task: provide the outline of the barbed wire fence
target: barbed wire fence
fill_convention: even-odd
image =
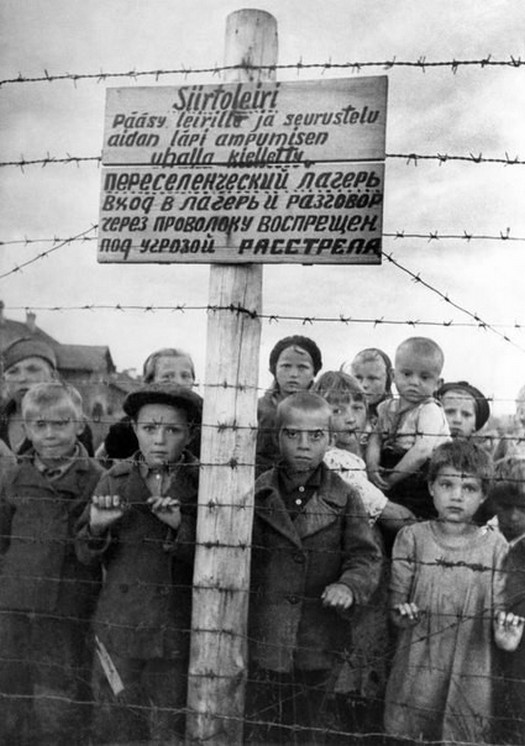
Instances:
[[[465,321],[443,319],[425,320],[408,318],[402,319],[368,316],[360,318],[342,312],[337,316],[324,316],[282,313],[259,314],[253,309],[236,306],[221,308],[210,305],[195,305],[190,302],[165,305],[156,303],[132,305],[117,303],[98,304],[85,301],[73,306],[60,302],[36,307],[16,306],[11,310],[24,311],[44,310],[56,314],[98,311],[110,312],[177,313],[209,314],[223,309],[237,315],[247,314],[271,325],[281,322],[296,322],[299,328],[320,324],[463,328],[491,334],[524,353],[525,345],[514,335],[522,331],[525,322],[494,323],[484,318],[430,280],[421,269],[416,271],[397,259],[393,251],[382,250],[382,259],[464,316]],[[455,75],[464,67],[483,69],[494,68],[522,69],[525,61],[513,56],[497,60],[488,55],[482,59],[432,61],[422,57],[414,61],[401,60],[303,63],[271,66],[271,70],[296,70],[298,74],[308,70],[315,70],[324,74],[332,70],[346,70],[357,74],[364,70],[378,68],[385,70],[412,68],[423,73],[436,69],[447,69]],[[166,76],[185,77],[204,73],[219,75],[232,67],[219,66],[195,68],[184,65],[177,68],[115,72],[51,74],[45,69],[42,75],[0,79],[0,88],[18,85],[53,84],[72,81],[74,87],[85,82],[105,83],[111,79],[135,81],[146,76],[157,81]],[[28,259],[24,259],[0,274],[0,280],[7,281],[25,271],[38,271],[39,263],[55,252],[71,250],[74,244],[96,241],[98,225],[94,223],[71,237],[16,238],[4,237],[0,246],[18,245],[22,248],[51,242],[51,247]],[[511,228],[504,228],[496,236],[465,229],[460,232],[451,232],[445,229],[413,232],[403,229],[383,234],[383,238],[394,243],[422,239],[430,243],[452,241],[508,244],[525,241],[525,237],[513,236]],[[386,158],[405,162],[407,166],[418,166],[419,162],[432,161],[441,166],[451,162],[481,166],[488,164],[518,167],[525,164],[520,156],[505,152],[504,156],[496,157],[480,153],[456,154],[386,153]],[[47,155],[36,158],[26,158],[22,155],[0,162],[0,168],[19,168],[30,180],[32,167],[101,165],[101,157],[97,155]],[[355,743],[379,743],[384,734],[378,722],[376,730],[361,730],[353,720],[352,729],[318,729],[319,735],[344,739],[353,738]],[[428,636],[443,634],[443,628],[457,628],[479,617],[468,613],[450,614],[428,611],[428,619],[435,615],[440,623]],[[34,537],[13,532],[10,520],[5,518],[5,493],[0,511],[0,546],[18,542],[34,541]],[[461,562],[449,564],[438,558],[434,564],[444,570],[457,569],[493,576],[496,567]],[[42,541],[70,552],[74,544],[73,538],[48,533]],[[54,584],[60,582],[56,575],[41,573],[24,576],[18,573],[11,579]],[[32,617],[66,619],[89,626],[92,617],[66,616],[34,611]],[[245,727],[268,726],[264,711],[244,718]],[[372,663],[387,669],[391,662],[391,649],[373,652],[376,658]],[[31,658],[12,658],[0,654],[4,666],[22,666],[31,663]],[[14,701],[34,700],[36,695],[0,693],[0,699]],[[229,422],[202,424],[203,428],[221,431],[240,427]],[[96,706],[97,702],[88,695],[87,699],[64,698],[66,702]],[[221,464],[232,471],[247,465],[233,458]],[[110,380],[103,377],[95,383],[91,379],[79,380],[85,386],[109,385]],[[91,673],[88,665],[79,673],[89,691]],[[238,635],[237,630],[212,630],[202,630],[212,635]],[[209,384],[200,383],[205,395],[207,388],[232,386],[228,381]],[[293,739],[302,730],[300,725],[283,726]],[[371,662],[352,662],[354,672],[361,673]],[[382,692],[367,695],[380,706],[384,703]],[[100,581],[79,581],[73,578],[72,583],[84,582],[98,592]],[[377,604],[370,602],[363,604],[364,611],[377,612]],[[145,716],[149,707],[134,703],[134,709]],[[492,618],[492,610],[485,610],[478,616],[486,621]],[[127,624],[111,623],[110,626],[135,632]],[[524,440],[521,435],[503,434],[503,439]],[[117,712],[127,706],[115,700],[111,705]],[[480,679],[498,680],[494,674],[479,674]],[[158,584],[141,581],[146,589],[156,589]],[[173,592],[188,590],[188,585],[179,587],[174,583]],[[102,417],[101,424],[107,425],[115,419]],[[0,616],[9,616],[10,610],[0,609]],[[250,647],[255,641],[248,635],[245,642]],[[313,602],[312,598],[304,596],[298,602]],[[10,577],[4,566],[3,579],[9,581]],[[197,630],[187,627],[183,631],[188,635]],[[187,549],[194,550],[197,542],[192,541]],[[213,588],[227,594],[230,588]],[[383,613],[391,611],[384,600]],[[416,565],[430,564],[414,559]],[[153,539],[160,546],[165,540]],[[138,506],[130,505],[126,509],[135,510]],[[425,739],[426,744],[439,742]],[[351,654],[351,644],[345,652]],[[253,674],[249,671],[248,684]],[[474,745],[474,741],[461,742]],[[525,571],[513,569],[518,574]],[[410,738],[400,740],[410,743]]]

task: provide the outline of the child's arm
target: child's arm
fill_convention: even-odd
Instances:
[[[431,402],[422,408],[418,421],[418,432],[415,443],[404,455],[389,475],[384,477],[385,482],[391,487],[419,470],[431,456],[433,451],[442,440],[443,436],[438,434],[441,432],[443,422],[442,413],[438,405]]]
[[[524,618],[512,613],[500,610],[496,614],[494,620],[494,635],[496,644],[499,648],[508,652],[512,652],[516,650],[522,638],[525,621]]]
[[[170,527],[172,530],[177,531],[181,523],[181,518],[180,501],[175,498],[168,496],[151,496],[147,501],[156,517]]]
[[[368,477],[371,482],[382,491],[385,491],[389,485],[381,473],[380,462],[381,447],[382,443],[381,435],[376,429],[370,436],[368,441],[366,453],[366,461]]]
[[[389,601],[390,617],[393,624],[399,627],[407,627],[419,622],[421,611],[417,603],[412,600],[412,588],[416,567],[417,547],[414,532],[415,526],[407,526],[399,531],[396,537],[392,552],[391,576],[389,587]]]
[[[115,494],[101,495],[99,494],[92,497],[89,513],[89,529],[92,535],[97,537],[107,532],[110,527],[123,516],[125,509],[120,496]]]

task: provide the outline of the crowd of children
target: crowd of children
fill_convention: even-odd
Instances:
[[[245,743],[353,743],[372,733],[377,743],[411,742],[516,744],[525,742],[525,639],[525,453],[519,433],[489,453],[477,435],[490,419],[489,401],[467,381],[442,382],[445,354],[431,338],[412,337],[399,344],[392,359],[380,349],[366,348],[335,371],[322,372],[322,353],[312,338],[296,335],[281,339],[270,353],[271,388],[259,399],[248,636]],[[189,354],[168,347],[147,357],[142,385],[124,399],[124,419],[113,425],[93,458],[86,449],[81,397],[73,387],[58,380],[53,352],[42,341],[18,340],[4,354],[5,396],[0,422],[0,741],[23,746],[130,742],[183,743],[184,736],[198,486],[201,397],[193,391],[196,373]],[[518,415],[525,428],[525,396],[519,396]]]

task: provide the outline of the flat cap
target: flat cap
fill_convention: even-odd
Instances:
[[[166,384],[154,383],[145,386],[127,395],[123,403],[123,411],[133,419],[136,419],[139,411],[144,405],[157,403],[169,405],[178,409],[180,408],[186,411],[188,417],[188,421],[192,423],[199,423],[202,415],[202,398],[191,390],[182,386],[171,384]]]

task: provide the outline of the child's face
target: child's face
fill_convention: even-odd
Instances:
[[[441,368],[434,356],[428,356],[416,355],[409,347],[400,350],[396,356],[394,372],[394,381],[400,397],[409,403],[416,404],[433,395],[439,385]]]
[[[19,393],[25,393],[32,384],[51,381],[53,378],[53,369],[47,360],[37,356],[32,356],[23,359],[11,366],[5,371],[4,376],[7,388],[7,395],[12,396]]]
[[[352,363],[351,368],[352,374],[358,381],[365,392],[368,404],[378,404],[385,394],[387,379],[387,371],[384,362],[380,359],[363,362],[356,358]]]
[[[348,400],[329,402],[332,411],[331,422],[331,426],[335,445],[341,448],[345,448],[354,443],[356,438],[362,433],[365,427],[367,416],[367,410],[364,402],[350,397]]]
[[[315,470],[322,460],[329,444],[330,434],[330,417],[324,410],[316,411],[305,411],[292,409],[288,414],[279,431],[279,441],[280,455],[291,472],[309,472]]]
[[[453,391],[446,392],[441,398],[441,401],[449,426],[452,437],[468,437],[475,432],[476,422],[476,404],[474,398],[467,393],[459,390]]]
[[[184,449],[190,441],[190,429],[185,411],[165,404],[157,403],[143,405],[139,411],[137,420],[133,427],[145,462],[152,467],[158,467],[178,461]]]
[[[283,350],[277,361],[275,372],[275,377],[280,390],[283,394],[288,395],[308,389],[314,378],[314,368],[312,359],[308,352],[297,346],[293,346]]]
[[[525,533],[525,504],[521,504],[511,499],[507,501],[504,499],[500,499],[496,509],[499,527],[505,537],[509,542],[517,538]]]
[[[79,417],[71,407],[65,403],[46,407],[40,410],[27,412],[24,424],[27,437],[32,443],[35,450],[43,461],[62,459],[70,455],[75,448],[77,437],[83,430],[83,423],[79,421]]]
[[[154,380],[155,383],[165,383],[176,384],[188,388],[192,388],[195,383],[191,364],[188,358],[183,356],[168,356],[164,357],[160,356],[156,362]]]
[[[447,466],[440,469],[434,481],[429,484],[429,490],[440,519],[452,523],[469,523],[486,497],[483,492],[482,480],[474,475],[465,474],[451,466]]]

